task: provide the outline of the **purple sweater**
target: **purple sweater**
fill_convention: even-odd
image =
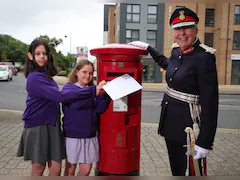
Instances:
[[[99,126],[99,114],[104,113],[108,107],[110,100],[109,96],[105,93],[101,95],[96,97],[95,95],[92,96],[87,98],[83,98],[79,100],[74,100],[67,102],[63,103],[63,110],[64,114],[63,123],[64,134],[66,137],[77,138],[88,138],[95,137],[96,135],[96,131],[98,130]],[[82,88],[77,86],[78,85],[71,84],[72,88],[87,89],[89,90],[89,86],[87,87]],[[64,92],[66,90],[66,86],[65,84],[62,91]]]
[[[30,72],[27,78],[27,83],[26,88],[28,93],[26,103],[26,108],[22,117],[23,120],[25,121],[24,128],[29,128],[48,124],[49,125],[55,125],[57,116],[60,112],[59,111],[59,102],[63,102],[76,99],[88,98],[96,95],[96,86],[90,86],[86,88],[82,89],[77,87],[73,88],[70,84],[66,84],[64,91],[59,91],[58,86],[54,80],[48,77],[45,73],[39,72]]]

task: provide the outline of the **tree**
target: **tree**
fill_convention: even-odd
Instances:
[[[56,47],[61,44],[62,44],[63,40],[61,39],[57,39],[54,37],[55,38],[50,38],[46,35],[42,35],[36,38],[39,39],[46,41],[44,42],[47,42],[51,49],[51,51],[56,52]]]
[[[42,35],[36,38],[39,39],[43,40],[48,43],[49,46],[53,55],[53,57],[56,63],[59,67],[60,68],[64,70],[68,69],[69,67],[69,60],[70,58],[63,55],[61,51],[57,52],[56,47],[64,42],[63,41],[62,39],[58,39],[54,37],[52,38],[51,38],[46,35]]]
[[[7,58],[7,54],[4,50],[1,54],[1,57],[2,61],[6,62],[7,60],[8,62]]]
[[[13,62],[16,61],[24,63],[24,60],[25,62],[28,46],[28,45],[8,35],[6,35],[0,34],[0,55],[2,55],[3,52],[5,52],[7,56],[5,59],[1,56],[1,59],[4,61],[8,60]]]
[[[0,60],[4,61],[21,62],[24,64],[25,61],[27,56],[28,48],[29,45],[20,41],[20,40],[14,38],[8,35],[2,34],[0,34]],[[52,38],[50,38],[46,35],[41,35],[36,39],[41,39],[46,41],[50,47],[54,58],[57,65],[62,69],[67,69],[69,66],[69,61],[68,57],[64,56],[61,51],[57,52],[56,47],[61,44],[63,43],[62,39],[58,39],[54,37]]]

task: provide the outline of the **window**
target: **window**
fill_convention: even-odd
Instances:
[[[155,5],[149,5],[148,8],[148,23],[157,23],[157,6]]]
[[[214,25],[214,19],[215,9],[206,9],[206,14],[205,15],[206,17],[205,22],[205,26],[208,27],[213,27]]]
[[[139,40],[139,30],[126,30],[126,43],[128,43],[132,41],[136,41]]]
[[[127,22],[138,23],[140,22],[140,5],[132,5],[128,4],[127,7]]]
[[[154,48],[156,48],[156,37],[157,31],[153,30],[148,30],[147,33],[147,43],[149,44]]]
[[[234,22],[234,24],[240,24],[240,5],[236,5],[235,8]]]
[[[233,50],[240,50],[240,31],[234,31],[233,38]]]
[[[155,74],[156,64],[154,63],[149,64],[147,63],[148,64],[143,64],[142,73],[142,81],[145,83],[154,83],[155,81]]]
[[[238,60],[233,60],[232,63],[232,71],[231,80],[231,84],[236,85],[240,85],[240,61]]]
[[[213,47],[213,45],[214,33],[205,33],[204,42],[205,44],[211,47]]]

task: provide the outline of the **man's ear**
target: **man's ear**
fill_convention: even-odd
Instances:
[[[196,25],[196,36],[198,33],[198,27]]]
[[[27,55],[30,60],[33,60],[33,57],[31,53],[29,51]]]

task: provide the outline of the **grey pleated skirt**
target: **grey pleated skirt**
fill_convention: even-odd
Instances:
[[[57,117],[56,125],[55,126],[45,125],[40,126],[31,128],[24,128],[21,139],[20,140],[19,148],[17,153],[17,157],[21,157],[22,155],[24,160],[30,160],[33,162],[40,164],[44,164],[49,161],[52,160],[61,163],[63,159],[65,159],[66,155],[65,150],[65,142],[62,130],[60,124],[60,119],[61,118]]]

